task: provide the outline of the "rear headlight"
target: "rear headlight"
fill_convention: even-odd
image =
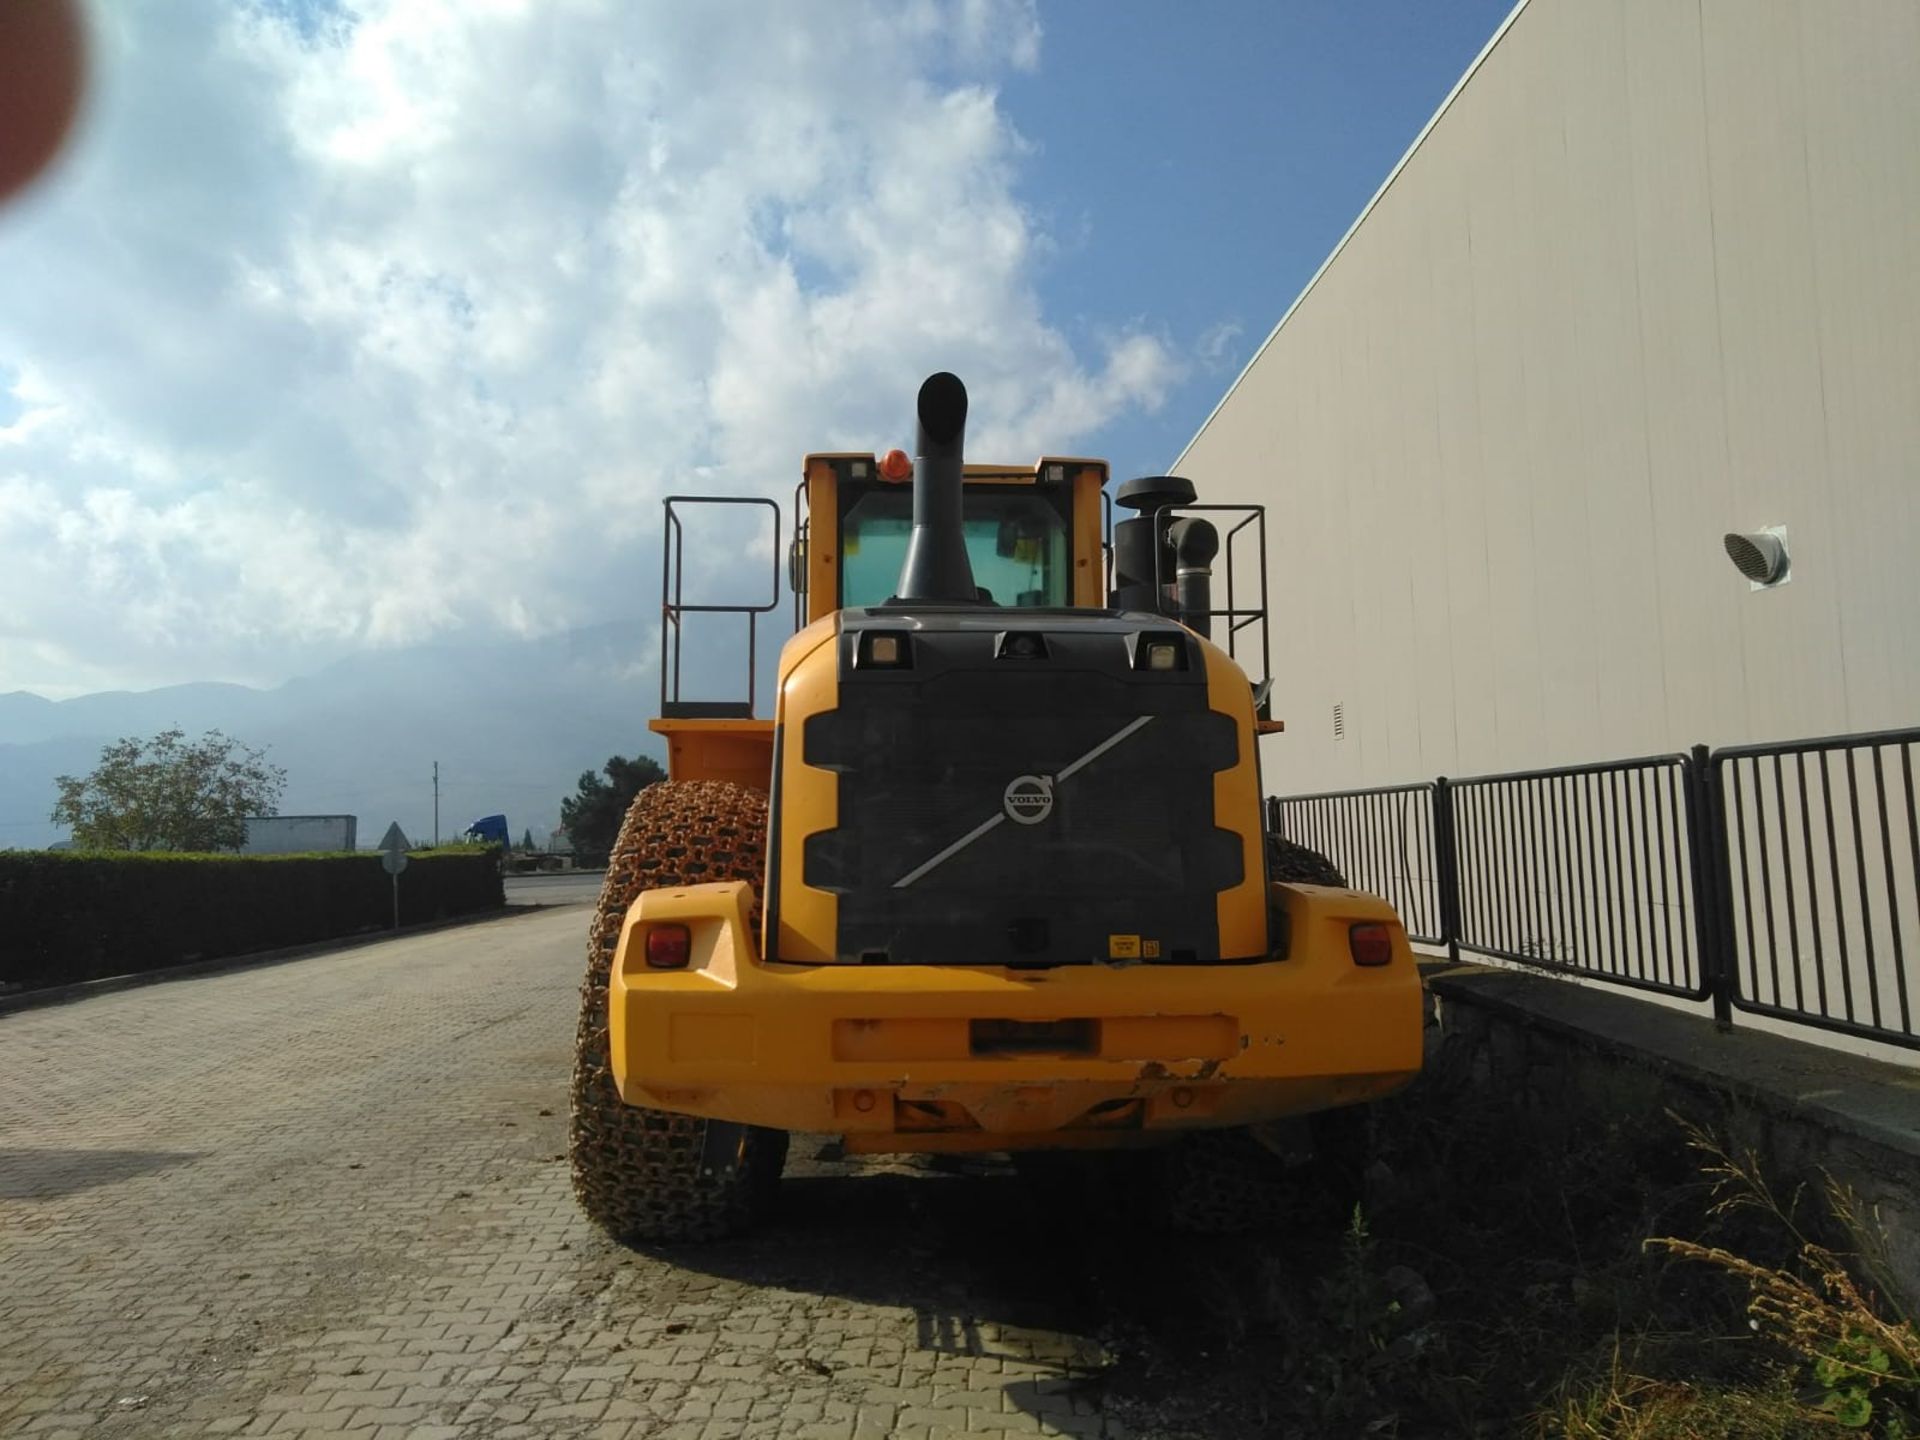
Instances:
[[[1390,927],[1377,923],[1363,923],[1351,926],[1349,938],[1351,956],[1356,966],[1377,967],[1388,965],[1393,957],[1393,942]]]
[[[870,631],[862,633],[855,663],[859,668],[909,668],[912,662],[910,640],[905,632]]]
[[[1048,647],[1044,635],[1036,632],[1004,632],[998,635],[996,653],[999,658],[1026,659],[1048,659]]]
[[[686,968],[690,957],[690,932],[685,924],[670,923],[655,925],[648,931],[645,943],[646,964],[649,968],[662,969]]]
[[[1184,635],[1161,630],[1136,633],[1126,638],[1130,663],[1137,670],[1163,674],[1187,670],[1192,662]]]

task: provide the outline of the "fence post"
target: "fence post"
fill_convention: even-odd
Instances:
[[[1435,781],[1433,793],[1434,856],[1442,938],[1447,947],[1449,963],[1459,964],[1460,912],[1459,882],[1452,787],[1447,777],[1441,776]]]
[[[1737,968],[1733,955],[1730,916],[1730,858],[1723,800],[1707,744],[1693,746],[1687,788],[1691,865],[1694,887],[1695,934],[1701,959],[1702,977],[1711,999],[1716,1026],[1723,1030],[1731,1029]]]

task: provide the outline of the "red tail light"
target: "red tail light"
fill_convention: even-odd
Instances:
[[[1366,967],[1378,967],[1388,965],[1394,956],[1391,930],[1388,926],[1376,923],[1354,924],[1350,929],[1350,950],[1354,964]]]
[[[647,933],[645,945],[646,962],[649,968],[665,969],[686,968],[690,955],[690,933],[687,926],[680,924],[661,924],[653,927]]]

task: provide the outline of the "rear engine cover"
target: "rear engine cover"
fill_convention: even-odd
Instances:
[[[910,618],[882,609],[844,612],[838,709],[806,721],[804,761],[839,775],[838,828],[808,837],[803,858],[806,883],[839,895],[838,958],[871,963],[1044,965],[1138,959],[1166,963],[1219,963],[1217,894],[1243,880],[1240,837],[1215,825],[1213,776],[1238,760],[1233,720],[1209,707],[1206,669],[1195,641],[1157,616],[1116,612],[959,610],[934,613],[917,607]],[[907,636],[911,664],[887,669],[857,663],[869,630]],[[1133,657],[1146,638],[1178,641],[1186,664],[1168,672],[1136,668]],[[1008,643],[1019,636],[1039,636],[1041,645]]]

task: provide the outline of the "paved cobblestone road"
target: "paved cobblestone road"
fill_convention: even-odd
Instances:
[[[0,1434],[40,1436],[352,1435],[358,1437],[827,1437],[1156,1434],[1147,1410],[1122,1420],[1115,1359],[1093,1336],[1112,1333],[1113,1297],[1090,1250],[1109,1246],[1073,1212],[1036,1215],[1036,1191],[1009,1176],[908,1161],[839,1163],[818,1138],[797,1137],[777,1221],[746,1242],[641,1253],[612,1245],[575,1212],[563,1159],[566,1081],[587,909],[574,906],[0,1016]],[[1136,1274],[1152,1260],[1121,1253],[1115,1267]]]

